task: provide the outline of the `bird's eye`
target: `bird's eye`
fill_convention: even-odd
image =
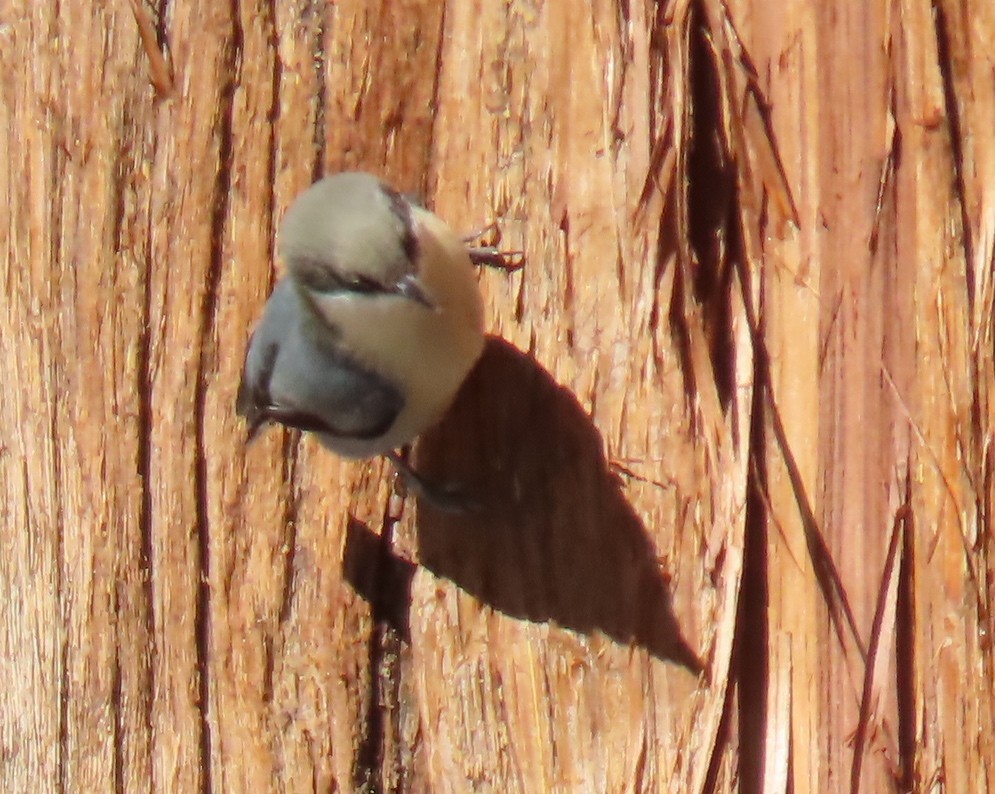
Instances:
[[[383,285],[373,279],[360,275],[354,275],[348,279],[349,289],[358,292],[367,293],[383,291]]]

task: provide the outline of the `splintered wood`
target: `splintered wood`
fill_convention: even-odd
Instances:
[[[0,566],[0,791],[774,792],[986,791],[995,785],[995,673],[991,598],[995,460],[995,99],[991,89],[995,7],[989,0],[764,3],[759,0],[492,4],[304,0],[74,4],[43,0],[0,7],[4,91],[0,103],[0,227],[6,230],[0,348],[12,388],[0,406],[0,480],[7,512]],[[343,462],[301,437],[273,428],[248,448],[233,405],[247,339],[282,265],[274,237],[285,208],[319,174],[362,168],[421,198],[462,235],[494,223],[489,244],[524,252],[524,268],[480,273],[492,338],[447,418],[418,443],[413,460],[426,477],[475,493],[484,508],[470,515],[442,515],[400,491],[382,461]]]

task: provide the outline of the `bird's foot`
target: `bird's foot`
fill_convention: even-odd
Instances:
[[[477,512],[481,509],[481,505],[467,493],[456,487],[446,486],[440,487],[426,481],[422,475],[415,471],[407,461],[405,456],[396,452],[390,452],[385,455],[391,462],[403,480],[408,489],[421,499],[434,508],[443,512],[458,514],[465,514]]]
[[[496,223],[492,223],[464,237],[463,241],[467,246],[468,253],[473,264],[479,266],[485,266],[503,270],[507,272],[514,272],[522,268],[525,262],[525,252],[520,250],[501,250],[495,245],[470,245],[475,241],[480,241],[485,237],[490,237],[498,231]]]

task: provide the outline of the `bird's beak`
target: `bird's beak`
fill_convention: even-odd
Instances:
[[[408,274],[401,278],[395,285],[394,291],[397,294],[421,304],[426,307],[432,310],[437,310],[437,306],[428,295],[422,283],[413,275]]]

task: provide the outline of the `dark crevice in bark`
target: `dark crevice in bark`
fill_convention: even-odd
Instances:
[[[411,771],[405,764],[405,752],[412,749],[401,745],[401,721],[402,650],[404,643],[410,643],[410,609],[412,584],[417,565],[395,554],[395,534],[400,518],[389,511],[393,496],[388,496],[383,513],[385,518],[379,535],[352,517],[347,530],[344,563],[344,576],[356,592],[370,604],[372,621],[368,659],[370,678],[368,708],[353,771],[354,784],[357,790],[369,792],[400,792],[407,789]]]
[[[723,136],[722,86],[719,75],[720,64],[716,62],[700,3],[690,11],[686,111],[683,140],[676,141],[678,173],[673,181],[674,199],[668,206],[663,223],[674,227],[660,234],[661,251],[672,245],[676,252],[677,267],[669,312],[670,325],[681,361],[686,393],[693,402],[706,384],[696,381],[708,373],[696,371],[692,353],[703,332],[711,366],[710,390],[713,386],[722,408],[728,410],[735,386],[735,348],[732,329],[732,304],[735,267],[742,255],[738,223],[738,188],[736,171]],[[663,276],[660,263],[656,278]]]
[[[40,372],[47,372],[49,392],[43,410],[48,409],[48,435],[52,448],[51,468],[48,475],[52,491],[52,502],[56,507],[56,514],[52,517],[54,526],[54,586],[58,613],[52,617],[58,622],[58,629],[53,631],[59,642],[59,700],[57,718],[58,743],[56,758],[57,790],[63,793],[67,791],[69,736],[69,649],[65,616],[68,612],[66,597],[63,498],[61,486],[61,439],[59,421],[60,369],[64,369],[64,362],[59,362],[53,352],[61,340],[50,325],[41,333],[37,362]],[[63,258],[61,247],[64,222],[62,211],[64,175],[70,157],[59,135],[51,135],[49,143],[49,160],[51,168],[46,175],[45,195],[53,197],[47,209],[49,228],[52,232],[49,236],[48,262],[59,263]],[[40,286],[41,295],[28,285],[30,299],[45,307],[52,307],[62,299],[62,278],[67,269],[63,267],[52,267],[49,281]],[[25,463],[23,470],[25,493],[26,527],[31,536],[42,537],[39,526],[35,526],[31,510],[29,469]],[[56,29],[48,31],[57,39],[60,35],[57,22],[63,19],[61,1],[54,0],[52,18]],[[67,61],[59,58],[55,85],[66,79]],[[52,105],[46,105],[42,114],[46,123],[55,124]],[[35,254],[39,261],[44,253],[39,250]]]
[[[768,523],[771,519],[766,498],[768,483],[766,461],[762,452],[768,443],[764,407],[763,375],[759,370],[759,360],[755,360],[754,384],[749,444],[750,454],[744,534],[743,570],[738,603],[732,665],[738,691],[739,723],[739,775],[742,793],[763,792],[768,717],[767,706],[769,682],[769,546]]]
[[[150,424],[147,400],[149,325],[148,321],[150,256],[146,248],[144,280],[140,284],[138,347],[135,359],[136,371],[135,394],[138,400],[136,438],[136,470],[140,478],[141,496],[138,515],[139,545],[138,551],[139,575],[148,572],[147,558],[143,559],[147,537],[147,477]],[[112,664],[111,703],[113,723],[113,784],[115,793],[121,794],[125,791],[126,750],[125,744],[129,739],[125,724],[125,699],[121,657],[123,637],[120,625],[114,624],[114,656]],[[113,250],[118,258],[123,257],[122,240],[124,220],[128,215],[126,186],[124,179],[116,178],[111,183],[114,212],[112,232]],[[134,131],[130,120],[133,115],[128,109],[131,99],[124,99],[116,119],[117,124],[119,156],[128,163],[127,173],[135,166],[132,151],[126,142]],[[129,558],[119,549],[114,554],[115,578],[111,594],[114,615],[121,615],[122,590],[127,586]],[[150,576],[145,575],[142,582],[147,613],[136,617],[140,622],[144,616],[147,630],[145,646],[152,647],[151,600],[149,586]],[[149,711],[153,689],[150,680],[134,694],[144,706],[151,731]],[[115,282],[118,289],[130,291],[128,285],[117,285],[123,271],[120,267],[115,270]],[[147,233],[146,242],[151,247],[151,238]],[[129,591],[128,602],[134,597]]]
[[[744,535],[744,566],[737,613],[733,658],[733,667],[737,686],[739,717],[739,775],[743,792],[759,792],[763,790],[763,773],[766,753],[768,672],[769,604],[767,511],[759,492],[767,487],[760,457],[756,456],[751,474]],[[752,422],[757,436],[762,434],[762,419]]]
[[[370,794],[382,794],[383,790],[381,767],[384,745],[380,666],[383,653],[382,642],[383,638],[380,627],[374,627],[370,640],[369,657],[369,682],[367,711],[353,767],[353,782],[355,790]]]
[[[354,762],[353,773],[354,788],[367,794],[383,794],[382,765],[384,746],[384,731],[381,663],[384,656],[384,637],[385,628],[374,621],[371,630],[368,653],[368,671],[369,679],[366,711],[364,723],[359,734],[360,738]]]
[[[439,103],[439,96],[445,51],[445,46],[446,3],[442,3],[442,8],[439,14],[439,22],[431,98],[431,120],[426,148],[426,166],[423,171],[424,175],[421,186],[421,195],[426,198],[430,195],[434,197],[437,187],[434,183],[437,179],[437,169],[434,165],[435,159],[434,155],[439,117],[438,111]]]
[[[717,62],[700,5],[695,3],[690,22],[689,70],[690,92],[690,126],[686,167],[688,242],[692,256],[690,285],[695,301],[701,308],[712,366],[714,382],[723,408],[728,408],[735,382],[735,364],[731,314],[732,283],[735,258],[740,256],[737,245],[738,189],[735,169],[727,152],[722,133],[723,126],[722,89]]]
[[[283,484],[287,495],[284,519],[287,535],[285,539],[287,550],[284,561],[284,575],[279,618],[281,626],[289,620],[293,602],[294,588],[295,558],[297,547],[297,527],[299,506],[294,486],[296,471],[296,434],[286,433],[283,454]]]
[[[121,644],[119,636],[115,641],[115,655],[112,663],[111,686],[111,705],[114,723],[113,730],[113,785],[115,794],[124,794],[124,771],[125,767],[124,748],[123,744],[125,737],[123,722],[123,699],[122,678],[119,649]],[[115,614],[118,614],[118,606],[115,602]]]
[[[267,7],[266,23],[269,29],[273,61],[271,76],[271,97],[269,115],[269,156],[267,170],[270,189],[269,194],[267,246],[267,260],[270,264],[268,292],[272,292],[276,279],[275,259],[276,255],[276,220],[274,216],[276,199],[273,189],[276,183],[278,159],[278,119],[280,112],[283,75],[283,63],[280,55],[279,36],[277,29],[277,14],[275,2],[271,2]],[[296,463],[294,438],[296,434],[284,433],[282,461],[282,481],[286,499],[283,525],[286,533],[284,544],[286,548],[284,559],[283,584],[276,633],[281,634],[291,612],[294,589],[295,558],[297,546],[297,503],[294,491],[294,472]],[[274,696],[275,658],[279,636],[265,636],[265,660],[263,694],[265,702],[272,702]]]
[[[69,659],[68,642],[63,632],[60,655],[59,709],[58,726],[59,743],[58,754],[58,789],[61,794],[68,792],[68,761],[67,757],[69,748],[68,719],[69,699],[68,663]],[[60,590],[60,606],[62,602],[62,594]]]
[[[169,6],[169,0],[161,0],[158,8],[156,17],[154,20],[157,39],[158,44],[163,53],[167,53],[169,44],[166,27],[166,19]]]
[[[273,65],[271,77],[271,98],[268,116],[269,136],[269,157],[267,167],[267,173],[269,189],[269,205],[266,220],[268,224],[267,245],[267,261],[271,263],[271,280],[275,271],[272,266],[275,261],[275,224],[274,211],[276,203],[273,189],[276,184],[278,163],[278,136],[281,101],[281,89],[283,78],[283,64],[280,52],[280,44],[277,23],[276,0],[272,0],[268,6],[266,23],[270,33],[270,45],[273,55]]]
[[[963,130],[956,79],[955,50],[951,43],[950,22],[942,2],[934,0],[933,6],[939,70],[942,82],[951,152],[956,198],[960,211],[961,228],[959,241],[963,248],[969,319],[968,333],[979,342],[973,345],[975,353],[970,359],[971,395],[970,415],[972,436],[966,440],[958,431],[958,442],[965,460],[965,474],[971,483],[976,511],[980,528],[979,536],[985,544],[991,539],[991,518],[984,495],[989,493],[987,478],[982,469],[982,462],[986,460],[982,439],[987,437],[984,418],[985,413],[982,400],[985,349],[990,351],[990,337],[982,327],[975,327],[976,318],[981,323],[989,322],[995,305],[995,294],[990,298],[989,305],[979,311],[975,311],[977,299],[984,300],[984,293],[975,295],[976,278],[971,218],[965,174],[964,141],[972,132]],[[993,630],[993,619],[984,595],[978,592],[979,621],[985,631]],[[981,481],[971,474],[972,466],[981,473]],[[991,666],[991,654],[985,654],[985,664]]]
[[[151,229],[148,229],[142,301],[141,327],[136,360],[138,407],[138,435],[137,466],[141,484],[141,502],[139,512],[139,530],[140,540],[139,557],[146,637],[148,644],[148,660],[155,659],[158,654],[155,620],[153,525],[151,440],[152,428],[153,377],[151,371],[151,312],[153,267]],[[150,736],[154,736],[153,723],[154,694],[157,688],[154,664],[148,663],[148,683],[144,698],[144,714],[145,724]]]
[[[58,613],[55,618],[59,623],[58,635],[60,647],[58,733],[59,737],[58,760],[58,779],[60,792],[69,792],[68,779],[70,680],[69,669],[70,657],[70,631],[66,617],[69,612],[67,588],[72,588],[71,574],[67,576],[64,537],[66,531],[62,483],[62,441],[64,436],[60,421],[61,399],[63,392],[66,367],[65,356],[61,353],[64,342],[58,330],[50,329],[42,334],[42,355],[43,367],[49,367],[48,383],[49,387],[48,401],[49,421],[48,436],[52,451],[50,478],[55,513],[52,517],[55,534],[54,556],[56,581],[55,588]],[[61,276],[55,276],[48,295],[37,296],[43,302],[61,300],[62,291]],[[58,198],[53,204],[53,229],[61,229],[61,219],[58,215],[60,203]],[[59,261],[57,232],[53,237],[53,262]],[[61,198],[61,190],[53,189],[50,194]]]
[[[938,63],[943,89],[945,108],[949,126],[949,135],[954,176],[954,183],[961,215],[961,238],[965,259],[968,306],[973,310],[975,297],[974,292],[974,275],[973,244],[964,170],[963,135],[954,74],[955,67],[951,47],[948,20],[942,2],[933,2],[933,15],[937,45]]]
[[[267,638],[264,677],[264,700],[271,703],[274,697],[275,685],[276,648],[292,614],[296,580],[297,529],[299,506],[294,486],[296,467],[296,442],[297,434],[285,432],[284,437],[282,460],[282,483],[285,494],[285,506],[283,524],[285,529],[282,590],[281,591],[276,636]]]
[[[312,181],[317,181],[325,174],[326,137],[326,112],[327,90],[325,70],[325,43],[326,13],[330,6],[322,0],[313,0],[311,11],[316,21],[313,42],[313,64],[316,83],[314,133],[313,143],[314,149],[314,159],[312,171]]]
[[[241,25],[239,0],[232,0],[230,7],[232,29],[228,45],[225,73],[230,77],[219,96],[218,168],[211,221],[211,252],[201,310],[202,327],[195,396],[196,448],[196,493],[198,561],[198,578],[195,623],[197,659],[199,677],[200,731],[200,756],[202,791],[213,792],[213,740],[210,709],[211,599],[212,564],[210,551],[209,480],[207,442],[207,384],[216,344],[214,338],[219,284],[223,267],[225,229],[230,206],[230,193],[232,176],[234,99],[238,84],[244,37]]]
[[[915,779],[916,761],[919,751],[917,736],[917,708],[916,639],[915,595],[916,591],[915,570],[915,512],[910,510],[906,516],[900,555],[897,592],[896,620],[895,663],[899,765],[900,778],[896,781],[898,791],[920,791],[919,782]],[[911,483],[909,479],[913,462],[907,461],[906,503],[911,502]]]
[[[71,587],[71,580],[66,574],[66,566],[64,538],[65,528],[61,482],[62,471],[60,442],[63,438],[59,420],[60,375],[64,373],[65,363],[57,360],[53,353],[57,343],[49,332],[43,335],[42,354],[46,366],[50,368],[49,377],[49,420],[48,437],[52,452],[51,468],[49,473],[55,515],[51,517],[54,530],[55,595],[58,613],[54,617],[60,626],[55,633],[59,642],[59,659],[58,753],[57,758],[58,790],[63,793],[68,791],[70,682],[69,668],[70,660],[70,644],[69,627],[66,617],[69,612],[67,587]],[[32,528],[32,515],[29,510],[27,517],[28,532],[38,533],[40,528],[36,526]],[[30,489],[26,488],[24,503],[26,507],[30,504],[29,497]],[[26,486],[29,482],[29,473],[25,463],[24,478]],[[54,295],[59,295],[60,284],[52,284]]]

